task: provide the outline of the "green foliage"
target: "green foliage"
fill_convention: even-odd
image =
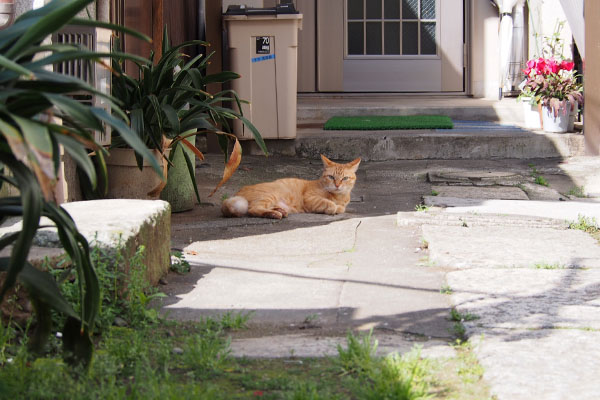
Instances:
[[[561,269],[565,269],[565,266],[558,263],[551,264],[545,263],[536,263],[534,266],[535,269],[544,269],[548,270]]]
[[[181,251],[173,251],[171,255],[171,261],[170,270],[177,273],[181,275],[189,273],[191,269],[189,262],[185,258],[185,257]]]
[[[428,206],[423,204],[419,204],[415,206],[415,211],[420,212],[424,212],[429,210],[431,208]]]
[[[376,339],[372,338],[372,329],[369,333],[357,337],[352,332],[348,332],[346,339],[347,339],[347,348],[345,349],[340,345],[337,346],[339,361],[339,365],[343,373],[347,374],[354,373],[359,373],[368,371],[372,369],[375,362],[378,343]]]
[[[583,186],[577,186],[572,188],[566,193],[568,196],[572,196],[580,198],[584,198],[588,197],[585,191],[585,187]]]
[[[209,47],[209,43],[199,40],[187,41],[171,48],[166,25],[163,32],[162,50],[160,59],[154,62],[155,55],[152,51],[148,60],[136,62],[138,69],[137,78],[125,74],[123,68],[125,59],[114,59],[113,64],[112,89],[115,96],[122,100],[122,107],[130,121],[130,126],[139,138],[148,148],[157,149],[165,159],[164,165],[171,167],[177,147],[181,144],[192,150],[197,156],[203,159],[203,155],[195,146],[192,139],[198,134],[214,133],[220,136],[219,143],[223,152],[227,154],[230,139],[237,143],[237,138],[231,134],[231,121],[240,120],[252,133],[256,143],[267,155],[267,148],[259,132],[250,121],[243,117],[241,104],[246,102],[240,99],[234,91],[226,90],[213,94],[207,92],[207,85],[213,83],[226,83],[241,76],[233,72],[225,71],[212,74],[206,73],[212,53],[206,56],[201,54],[187,61],[183,49],[193,46]],[[198,203],[200,199],[195,178],[195,166],[188,154],[183,152]],[[129,143],[118,134],[113,136],[112,147],[129,147]],[[142,169],[142,157],[136,156],[139,168]],[[119,40],[115,40],[115,48],[120,49]],[[230,107],[237,107],[238,112]],[[167,158],[167,148],[170,152]]]
[[[580,214],[577,221],[569,224],[569,228],[583,231],[588,233],[595,234],[600,232],[600,227],[597,222],[595,218],[591,217],[586,217]]]
[[[547,181],[544,177],[540,176],[536,176],[535,178],[535,182],[536,184],[548,187],[549,185]]]
[[[454,292],[452,288],[449,286],[447,285],[445,285],[440,288],[440,293],[444,294],[448,294],[448,295],[453,293]]]
[[[104,150],[95,143],[90,131],[103,129],[104,124],[109,125],[145,158],[149,158],[157,171],[162,172],[150,152],[128,126],[102,109],[87,106],[69,97],[74,92],[103,96],[116,115],[126,118],[114,98],[103,95],[84,82],[72,77],[53,72],[47,68],[64,61],[79,60],[89,63],[112,55],[94,53],[76,46],[42,43],[45,38],[67,23],[101,26],[129,31],[112,25],[74,19],[92,0],[65,1],[55,0],[41,8],[21,15],[13,24],[0,32],[0,181],[19,189],[20,196],[0,199],[0,221],[9,216],[22,216],[22,228],[19,232],[3,237],[0,241],[0,250],[12,245],[10,257],[0,258],[0,271],[7,271],[0,292],[0,303],[4,300],[8,290],[18,281],[27,289],[37,317],[36,328],[30,342],[31,350],[42,352],[52,329],[51,309],[66,316],[62,329],[65,354],[65,359],[72,363],[89,363],[92,351],[90,336],[99,308],[98,280],[91,261],[87,241],[78,231],[73,221],[66,212],[55,204],[53,190],[56,183],[60,163],[59,146],[72,157],[94,186],[98,180],[95,169],[87,153],[87,149],[95,150],[100,165],[104,165]],[[61,296],[56,283],[49,274],[35,269],[26,261],[42,216],[46,216],[56,224],[61,243],[73,263],[70,269],[77,274],[81,286],[78,312]]]

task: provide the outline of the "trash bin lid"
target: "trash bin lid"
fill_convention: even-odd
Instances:
[[[256,15],[267,15],[290,14],[297,14],[299,13],[295,8],[294,4],[281,4],[274,7],[259,8],[247,7],[244,5],[230,5],[224,15],[243,15],[247,16]]]

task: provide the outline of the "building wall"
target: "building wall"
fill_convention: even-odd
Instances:
[[[471,81],[471,94],[475,97],[497,99],[499,94],[499,48],[498,33],[499,23],[498,10],[488,1],[482,1],[474,0],[471,4],[470,27],[471,35],[471,39],[469,59],[469,66]]]
[[[590,23],[590,21],[598,21],[600,17],[600,1],[585,1],[585,19],[589,22],[585,24],[585,45],[586,49],[584,90],[585,96],[584,125],[584,133],[586,141],[586,150],[591,155],[600,155],[600,53],[598,50],[600,47],[600,25],[596,23]]]
[[[567,22],[559,0],[529,0],[530,9],[529,12],[529,58],[542,56],[541,51],[543,47],[544,37],[551,37],[556,30],[558,21],[565,21],[564,25],[560,33],[560,37],[565,45],[562,54],[563,58],[571,59],[573,56],[573,47],[572,32]]]

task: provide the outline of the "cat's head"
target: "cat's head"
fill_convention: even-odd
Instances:
[[[320,180],[325,190],[332,193],[339,194],[349,193],[352,189],[356,180],[356,172],[360,163],[361,159],[358,158],[348,163],[344,164],[335,163],[323,155],[321,155],[324,167],[324,170],[321,176]]]

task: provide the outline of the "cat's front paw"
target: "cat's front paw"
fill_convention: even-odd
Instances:
[[[341,214],[345,212],[345,206],[337,205],[336,206],[335,214]]]

